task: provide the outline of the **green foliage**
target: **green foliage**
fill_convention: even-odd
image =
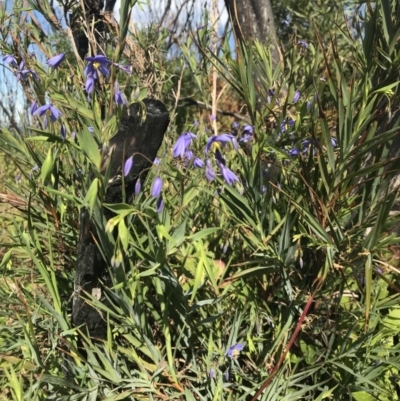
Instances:
[[[395,0],[368,9],[355,26],[359,34],[346,36],[351,55],[327,35],[307,48],[289,41],[282,64],[273,71],[268,49],[258,43],[240,44],[234,57],[226,41],[218,53],[212,51],[211,36],[202,31],[181,49],[185,62],[173,61],[169,70],[163,57],[164,33],[154,39],[154,80],[145,81],[142,68],[129,76],[113,66],[88,103],[83,91],[85,63],[70,58],[56,70],[48,70],[36,59],[29,62],[41,79],[22,82],[27,95],[45,104],[50,99],[63,116],[46,126],[37,116],[21,135],[4,128],[0,134],[1,155],[12,166],[10,174],[21,173],[21,181],[7,180],[7,206],[18,210],[8,222],[8,239],[3,243],[0,267],[0,399],[114,400],[123,399],[250,400],[264,383],[268,383],[258,400],[398,400],[400,309],[398,283],[398,239],[392,230],[398,224],[396,179],[400,170],[396,149],[400,122],[397,107],[400,97],[398,86],[399,46],[396,33],[400,28],[398,4]],[[159,155],[161,164],[155,164],[141,193],[129,203],[104,204],[104,195],[109,176],[102,169],[102,148],[117,130],[122,108],[114,103],[114,85],[117,80],[130,102],[140,99],[143,88],[161,97],[175,113]],[[168,96],[167,89],[180,85],[186,93],[199,94],[205,103],[212,102],[210,74],[217,69],[220,80],[229,85],[227,98],[239,98],[254,133],[249,141],[213,145],[207,156],[214,164],[217,150],[240,180],[230,187],[219,173],[213,182],[206,181],[203,169],[194,169],[193,162],[172,157],[171,150],[182,125],[197,135],[190,149],[201,158],[210,132],[227,126],[217,115],[218,126],[199,117],[200,124],[195,126]],[[90,294],[85,295],[107,321],[107,340],[92,340],[70,323],[75,259],[79,230],[79,211],[84,206],[90,210],[102,254],[108,262],[112,285],[106,290],[107,305]],[[17,5],[0,34],[0,48],[26,59],[30,42],[37,42],[34,32],[16,45],[8,35],[26,15]],[[126,1],[122,29],[113,33],[139,49],[146,40],[144,32],[135,37],[128,27],[131,2]],[[116,63],[132,62],[134,56],[109,40],[105,54]],[[165,208],[159,214],[150,190],[153,177],[162,176]],[[40,46],[46,57],[56,53],[45,39]],[[175,77],[180,65],[196,75]],[[226,352],[237,343],[245,344],[243,351]],[[297,89],[301,91],[300,101],[292,102]],[[66,139],[59,135],[62,125],[66,127]],[[107,222],[104,209],[114,214]],[[51,10],[46,1],[41,10]],[[239,129],[238,140],[246,138]],[[30,2],[37,12],[39,3]]]

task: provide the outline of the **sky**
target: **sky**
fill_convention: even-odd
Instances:
[[[183,25],[187,18],[188,14],[187,7],[182,6],[186,3],[193,5],[193,17],[192,28],[196,29],[201,23],[201,19],[206,7],[210,13],[212,9],[212,0],[205,1],[203,0],[171,0],[171,4],[163,24],[166,28],[175,18],[178,14],[178,24]],[[135,28],[139,30],[147,26],[153,22],[159,21],[166,11],[168,0],[138,0],[132,11],[132,18]],[[216,0],[218,11],[218,32],[222,32],[228,19],[228,14],[225,7],[224,0]],[[16,79],[7,67],[0,66],[0,95],[5,93],[5,83]],[[16,106],[18,112],[26,113],[24,103],[22,100],[22,91],[18,83],[15,87],[14,96],[18,98]],[[119,21],[119,10],[121,0],[117,0],[114,9],[114,16]],[[13,0],[7,0],[5,5],[8,11],[13,5]],[[62,17],[62,9],[56,6],[55,9],[57,16]],[[39,21],[43,20],[43,27],[48,24],[42,17],[38,17]]]

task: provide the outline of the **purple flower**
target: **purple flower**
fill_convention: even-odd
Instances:
[[[154,180],[152,186],[151,192],[153,197],[156,198],[159,196],[162,190],[163,184],[161,177],[157,176]]]
[[[195,126],[199,126],[199,124],[198,120],[195,120],[193,124]]]
[[[282,133],[286,131],[287,129],[292,127],[295,123],[296,122],[292,119],[288,117],[286,117],[284,121],[281,123],[280,128],[280,129]]]
[[[298,90],[296,90],[293,98],[293,103],[297,103],[301,96],[301,92]]]
[[[4,56],[3,57],[3,62],[7,63],[16,68],[17,68],[18,65],[16,59],[13,55],[6,55]]]
[[[187,160],[192,160],[193,158],[193,152],[190,150],[186,150],[185,152],[185,156]]]
[[[131,74],[132,72],[132,65],[123,65],[115,63],[114,62],[114,66],[115,66],[122,71],[124,71],[126,73]]]
[[[109,75],[109,72],[108,65],[111,64],[111,61],[107,59],[107,57],[103,55],[96,55],[98,56],[90,57],[86,57],[85,59],[88,63],[88,64],[85,68],[84,72],[86,76],[92,75],[94,79],[98,78],[97,72],[99,71],[103,75]]]
[[[162,195],[157,199],[156,205],[157,209],[157,213],[161,213],[164,207],[164,203]]]
[[[33,115],[39,115],[41,118],[49,109],[50,114],[50,118],[52,122],[54,122],[61,116],[62,116],[61,112],[50,103],[42,106],[36,109],[33,113]]]
[[[294,147],[292,148],[291,148],[289,152],[290,156],[296,156],[300,154],[300,150]]]
[[[238,148],[236,139],[233,135],[225,133],[217,136],[212,136],[212,137],[208,139],[206,146],[206,153],[207,153],[214,142],[219,142],[223,144],[224,144],[227,142],[232,142],[236,150]]]
[[[25,66],[25,62],[22,60],[16,72],[16,76],[18,81],[22,79],[23,80],[25,80],[31,77],[35,78],[37,81],[39,78],[35,71],[31,69],[26,69]]]
[[[89,126],[87,127],[89,132],[93,133],[94,131],[93,127]]]
[[[138,196],[140,194],[141,190],[141,180],[138,178],[135,184],[135,190],[134,188],[135,196]]]
[[[307,43],[305,40],[299,40],[297,43],[297,45],[303,46],[304,48],[308,49],[309,47],[308,41]]]
[[[215,371],[212,367],[212,369],[210,369],[209,374],[209,378],[212,379],[213,379],[215,375]]]
[[[39,168],[37,164],[32,168],[31,172],[32,171],[33,172],[37,170],[39,169],[37,168]]]
[[[247,124],[243,126],[243,134],[253,135],[254,131],[254,127],[251,125]]]
[[[205,174],[208,181],[211,182],[215,179],[216,175],[215,171],[214,170],[210,159],[207,159],[206,162],[206,169]]]
[[[126,103],[122,92],[119,88],[114,94],[115,103],[118,105],[124,105]]]
[[[309,99],[306,104],[307,111],[310,111],[311,107],[311,102]]]
[[[126,177],[129,173],[132,167],[133,163],[133,155],[126,160],[124,167],[124,176]],[[141,181],[139,180],[138,180],[139,182]]]
[[[196,157],[193,162],[194,167],[199,168],[203,168],[204,166],[204,161],[201,159]]]
[[[76,131],[72,131],[71,136],[71,137],[74,141],[76,137]]]
[[[215,155],[215,156],[218,162],[222,163],[224,166],[226,163],[226,162],[221,153],[218,148],[217,150],[216,148]]]
[[[211,113],[210,118],[211,121],[215,121],[216,119],[216,117],[212,114]]]
[[[38,108],[37,101],[33,101],[35,102],[32,102],[29,111],[30,109],[30,114],[33,115],[33,114],[37,109]]]
[[[270,89],[268,89],[267,102],[269,105],[271,102],[271,97],[274,97],[275,95],[275,94],[274,90]]]
[[[186,132],[181,135],[180,136],[176,142],[173,148],[173,157],[175,158],[179,156],[182,158],[184,157],[185,151],[190,145],[192,141],[193,138],[197,138],[198,137],[194,134],[190,132]]]
[[[160,165],[161,161],[157,156],[154,160],[153,164],[156,165]]]
[[[312,139],[307,139],[301,142],[302,146],[302,153],[306,153],[309,149],[310,146],[312,142]]]
[[[93,74],[89,74],[87,77],[85,84],[85,89],[88,94],[92,93],[94,89],[95,84],[95,80]]]
[[[246,344],[242,343],[238,343],[232,346],[226,351],[225,356],[230,356],[228,357],[233,358],[239,355],[240,351],[242,351],[244,348]]]
[[[338,142],[336,138],[332,137],[331,138],[331,143],[333,147],[337,147],[338,146]]]
[[[253,139],[253,135],[248,133],[245,133],[243,137],[240,140],[240,142],[246,143],[252,141]]]
[[[236,122],[233,122],[231,127],[232,129],[231,134],[232,132],[232,135],[236,136],[238,135],[238,131],[240,126],[238,122],[234,121]]]
[[[66,53],[64,52],[54,56],[47,61],[47,65],[50,67],[57,68],[61,63],[64,60],[65,56]]]
[[[60,134],[63,141],[65,141],[66,137],[66,128],[64,124],[63,123],[60,130]]]
[[[220,163],[219,164],[219,168],[220,166],[221,173],[224,179],[228,185],[231,185],[238,181],[239,181],[239,179],[236,174],[235,174],[227,167],[224,164]]]

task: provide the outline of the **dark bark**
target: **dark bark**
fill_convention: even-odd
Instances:
[[[111,139],[107,154],[104,159],[102,168],[104,172],[108,166],[111,173],[108,187],[106,191],[104,203],[118,203],[122,201],[122,191],[121,176],[124,163],[127,158],[134,154],[133,166],[129,174],[125,178],[125,190],[127,199],[132,197],[137,179],[144,180],[150,168],[160,146],[165,132],[169,123],[169,114],[163,102],[151,99],[145,99],[143,103],[146,107],[146,117],[143,122],[140,104],[134,104],[124,110],[124,114],[121,120],[117,134]],[[73,299],[73,319],[74,325],[86,328],[91,336],[97,338],[104,338],[106,334],[107,323],[101,313],[84,301],[82,289],[103,302],[104,298],[103,286],[110,283],[107,263],[103,258],[96,242],[98,238],[95,224],[85,208],[81,213],[80,224],[80,234],[77,255],[77,263],[75,277],[75,291]],[[104,209],[100,212],[108,219],[112,217],[112,213]]]
[[[271,44],[271,54],[276,65],[280,60],[276,36],[276,32],[273,13],[270,0],[225,0],[225,3],[233,23],[236,35],[239,40],[257,39],[261,42]]]
[[[79,56],[83,59],[89,51],[89,39],[85,31],[94,24],[94,36],[97,43],[101,43],[104,38],[106,26],[101,12],[104,6],[104,2],[101,0],[84,0],[83,4],[84,6],[84,13],[80,5],[76,6],[72,13],[70,24],[72,30],[75,43]],[[106,8],[110,6],[109,2],[106,1]]]

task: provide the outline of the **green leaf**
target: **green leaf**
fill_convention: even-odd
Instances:
[[[42,165],[41,170],[41,177],[43,184],[45,183],[51,173],[54,161],[53,160],[52,148],[50,148],[47,153],[47,155]]]
[[[94,208],[97,198],[98,188],[100,183],[98,178],[95,178],[90,186],[89,190],[87,192],[83,203],[88,206],[89,211],[91,216],[93,213]]]
[[[79,141],[79,144],[84,154],[85,154],[98,170],[100,169],[101,157],[99,147],[92,135],[86,127],[81,131],[77,132],[77,136]]]

